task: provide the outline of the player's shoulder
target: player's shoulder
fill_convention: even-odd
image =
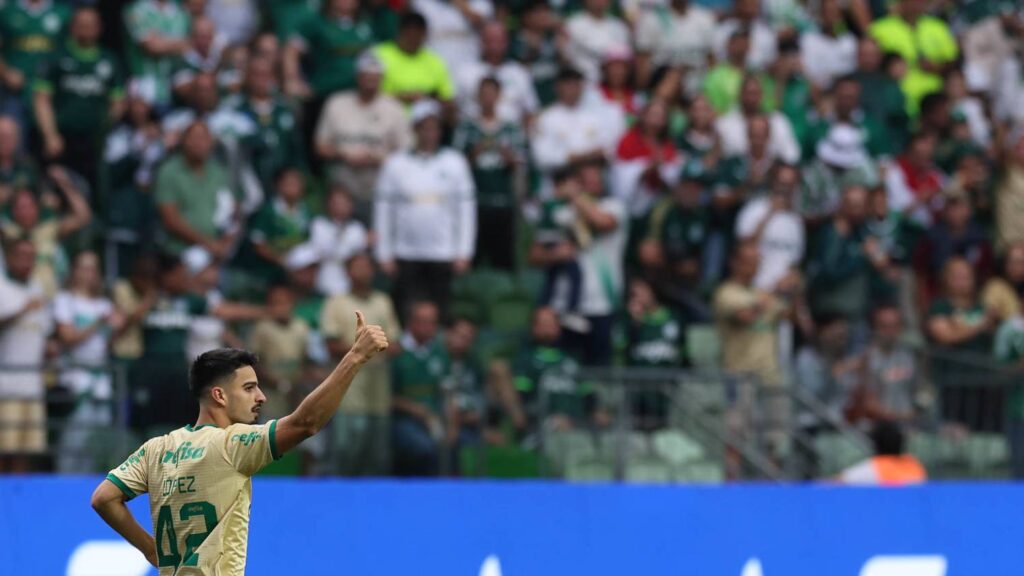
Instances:
[[[269,422],[260,424],[246,424],[242,423],[232,424],[223,430],[226,443],[230,444],[234,443],[238,443],[244,446],[250,445],[260,441],[272,434],[276,428],[276,419]]]

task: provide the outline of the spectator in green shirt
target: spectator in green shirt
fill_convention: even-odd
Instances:
[[[0,37],[3,41],[2,55],[5,66],[2,80],[5,87],[15,94],[24,94],[40,63],[57,50],[71,12],[65,3],[48,0],[14,0],[7,3],[0,11]]]
[[[196,120],[186,128],[181,137],[181,151],[164,162],[157,174],[154,193],[165,236],[163,243],[166,250],[179,255],[187,246],[196,245],[203,247],[217,260],[223,261],[231,254],[237,237],[236,202],[226,169],[212,156],[214,140],[205,122]]]
[[[497,109],[502,87],[494,77],[485,77],[480,82],[477,93],[480,113],[476,117],[466,118],[457,127],[452,146],[465,154],[470,163],[477,191],[478,212],[477,263],[511,271],[515,265],[517,210],[516,180],[521,175],[520,168],[525,164],[526,138],[522,127],[519,123],[500,118]]]
[[[874,154],[892,156],[903,150],[909,138],[910,123],[906,110],[906,101],[898,81],[885,72],[881,50],[874,38],[866,37],[859,40],[857,51],[857,69],[849,76],[860,85],[859,106],[863,111],[865,121],[878,126],[879,134],[876,139],[879,144],[870,151]]]
[[[45,156],[52,160],[59,160],[83,177],[93,190],[97,188],[100,153],[107,128],[123,114],[124,82],[119,63],[115,56],[98,45],[103,28],[96,8],[84,7],[76,10],[70,25],[70,37],[61,48],[42,62],[41,69],[34,82],[34,108],[37,125],[42,135]]]
[[[275,89],[275,69],[272,61],[262,58],[250,58],[246,66],[243,93],[226,98],[221,107],[229,108],[251,120],[254,132],[245,136],[248,159],[264,190],[272,190],[274,175],[287,166],[302,168],[306,167],[305,147],[297,121],[290,105]]]
[[[189,14],[174,0],[136,0],[124,10],[124,21],[130,40],[128,51],[131,75],[139,79],[140,88],[159,110],[165,110],[171,103],[171,80],[177,58],[189,49],[188,36],[190,24]]]
[[[403,350],[392,362],[393,415],[392,430],[395,473],[400,476],[436,476],[439,471],[439,445],[445,434],[445,426],[454,424],[443,420],[441,384],[444,373],[446,359],[443,345],[438,336],[439,309],[435,304],[425,301],[411,303],[407,316],[406,331],[400,341]]]
[[[293,97],[312,98],[321,102],[333,92],[355,88],[356,71],[355,63],[358,55],[373,45],[376,40],[370,22],[360,14],[360,0],[325,0],[320,13],[305,20],[290,39],[284,53],[285,92]],[[307,80],[303,79],[300,61],[302,54],[307,56],[308,71]]]
[[[289,251],[309,239],[312,214],[305,200],[306,186],[305,175],[295,167],[288,167],[279,171],[274,180],[275,196],[267,201],[254,215],[249,223],[248,239],[254,257],[248,261],[247,271],[265,283],[281,279],[284,273],[284,264]]]
[[[157,282],[151,292],[144,295],[140,308],[133,315],[141,319],[143,339],[143,356],[131,371],[129,378],[132,395],[132,425],[136,427],[147,426],[164,426],[173,427],[195,418],[198,409],[184,384],[188,381],[187,345],[190,327],[196,317],[210,315],[229,321],[254,320],[264,315],[263,308],[223,301],[216,303],[191,291],[191,281],[184,263],[177,256],[161,255],[158,262]]]
[[[711,317],[709,307],[697,296],[702,280],[715,282],[718,278],[708,278],[706,270],[721,270],[725,262],[708,262],[714,259],[722,260],[725,256],[721,239],[713,238],[708,213],[702,205],[703,186],[697,181],[685,177],[673,187],[671,195],[655,206],[650,215],[646,237],[639,246],[640,258],[646,274],[659,294],[683,315],[693,322],[708,322]]]
[[[627,362],[631,366],[673,368],[681,366],[684,362],[681,352],[683,348],[683,334],[681,325],[671,310],[659,302],[651,286],[638,277],[630,282],[627,306],[629,317],[628,333],[629,343]],[[648,382],[644,385],[638,386],[631,393],[633,415],[638,428],[647,431],[663,428],[667,422],[669,399],[665,384]]]
[[[745,73],[747,54],[750,48],[750,35],[745,29],[739,29],[729,37],[726,48],[726,60],[713,67],[704,78],[703,91],[717,114],[723,114],[732,109],[738,102],[741,84]]]
[[[530,342],[522,349],[512,366],[513,383],[522,400],[522,405],[532,429],[544,426],[557,431],[583,427],[599,419],[592,387],[579,381],[579,362],[559,345],[562,332],[557,312],[550,308],[542,307],[535,310],[531,322]]]

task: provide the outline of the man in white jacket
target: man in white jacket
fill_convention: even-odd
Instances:
[[[376,256],[384,272],[393,278],[395,304],[401,316],[409,302],[426,299],[437,304],[444,318],[447,311],[452,275],[466,273],[472,260],[477,230],[475,190],[469,166],[464,156],[453,149],[441,147],[441,107],[435,101],[425,100],[415,104],[410,111],[415,133],[414,149],[395,152],[385,160],[377,183],[374,228],[377,234]]]

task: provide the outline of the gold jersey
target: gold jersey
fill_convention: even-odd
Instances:
[[[243,576],[245,569],[251,498],[251,476],[270,462],[279,458],[275,435],[277,420],[261,425],[236,424],[223,429],[210,424],[194,427],[189,425],[148,441],[121,465],[106,475],[129,499],[143,493],[149,493],[160,576]]]

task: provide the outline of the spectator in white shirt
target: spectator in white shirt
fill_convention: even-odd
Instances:
[[[622,20],[609,13],[611,0],[584,0],[584,9],[568,19],[565,26],[569,38],[568,55],[570,62],[593,84],[600,80],[601,66],[604,56],[611,48],[630,45],[630,30]]]
[[[355,91],[338,93],[330,97],[323,109],[315,132],[315,151],[328,165],[329,181],[346,189],[354,200],[356,217],[367,224],[371,222],[374,191],[381,164],[389,154],[410,147],[412,140],[411,130],[404,107],[394,98],[381,92],[380,87],[384,69],[383,62],[371,51],[367,51],[357,59],[357,87]]]
[[[743,29],[749,31],[750,43],[750,49],[747,54],[747,69],[753,71],[759,71],[764,70],[777,59],[777,35],[768,22],[761,17],[761,0],[736,0],[732,16],[719,23],[715,31],[715,55],[718,60],[726,60],[726,49],[729,38],[737,31]]]
[[[639,86],[645,86],[653,71],[661,66],[683,67],[701,76],[708,65],[708,59],[714,47],[715,16],[712,12],[687,0],[673,0],[668,7],[660,6],[644,12],[638,21],[635,40],[637,54],[636,65]]]
[[[88,440],[93,431],[113,423],[111,374],[105,369],[108,359],[108,347],[111,336],[123,326],[123,317],[115,309],[111,300],[104,295],[99,260],[95,252],[85,250],[76,256],[67,289],[55,295],[53,310],[58,339],[71,366],[61,373],[61,382],[73,395],[75,404],[65,423],[56,464],[59,472],[84,474],[94,471],[99,456]]]
[[[556,170],[572,164],[596,160],[605,161],[612,158],[619,141],[625,130],[625,118],[620,108],[606,105],[602,100],[598,105],[586,105],[583,101],[583,76],[579,71],[567,68],[560,71],[556,86],[557,102],[543,111],[535,124],[532,142],[532,152],[535,165],[546,177]],[[543,185],[543,190],[550,191],[549,177]]]
[[[343,187],[335,185],[329,190],[326,202],[326,214],[316,216],[311,223],[310,243],[319,251],[321,264],[317,281],[317,289],[326,296],[349,293],[349,280],[346,270],[346,263],[353,255],[365,251],[368,247],[370,238],[366,228],[360,221],[353,219],[353,201],[347,190]]]
[[[838,0],[822,0],[817,29],[809,30],[800,35],[799,39],[803,72],[811,83],[821,89],[828,89],[838,77],[851,73],[856,69],[857,59],[857,39],[846,27]]]
[[[749,201],[740,212],[737,219],[736,234],[739,240],[755,242],[759,249],[761,262],[754,280],[754,285],[757,289],[774,292],[780,287],[780,283],[791,284],[794,272],[803,258],[805,247],[805,235],[803,219],[794,210],[794,195],[798,187],[800,175],[795,167],[782,164],[776,167],[772,180],[772,188],[769,194]]]
[[[740,91],[739,106],[716,120],[716,128],[721,138],[723,151],[727,156],[744,155],[749,151],[749,143],[747,125],[750,119],[762,114],[763,90],[761,81],[758,77],[751,75],[743,79]],[[777,110],[768,114],[770,129],[769,153],[777,159],[787,164],[795,164],[800,161],[801,151],[789,119]]]
[[[460,113],[465,117],[476,118],[479,114],[477,95],[481,80],[488,76],[497,79],[501,86],[501,96],[497,111],[499,119],[529,124],[539,108],[539,103],[529,71],[521,63],[506,59],[509,43],[507,28],[500,22],[490,21],[483,26],[480,32],[481,61],[469,63],[455,70]]]
[[[458,70],[463,66],[479,62],[480,50],[477,37],[478,31],[485,21],[494,14],[494,8],[490,0],[412,0],[412,8],[426,19],[429,33],[428,47],[437,53],[445,62],[450,70]]]
[[[5,367],[0,372],[0,454],[8,456],[0,458],[0,473],[28,473],[30,465],[29,456],[45,452],[47,444],[43,377],[39,367],[44,362],[45,344],[51,329],[51,318],[42,287],[31,278],[36,258],[36,250],[31,240],[21,238],[8,245],[5,258],[7,276],[0,279],[0,366]],[[20,370],[11,367],[31,367]]]
[[[466,273],[473,257],[477,231],[475,189],[468,163],[463,155],[449,148],[441,148],[442,125],[440,104],[431,100],[424,100],[413,105],[411,112],[416,141],[414,150],[397,152],[389,156],[382,167],[377,186],[374,228],[377,235],[376,256],[384,272],[394,278],[396,308],[404,312],[411,301],[428,300],[437,304],[444,315],[447,311],[452,275]]]

